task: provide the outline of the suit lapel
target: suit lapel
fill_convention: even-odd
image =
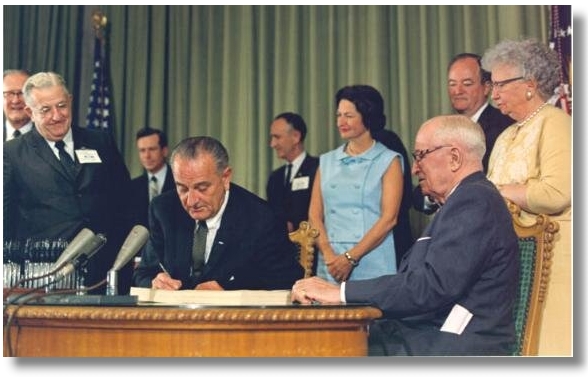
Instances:
[[[34,127],[31,131],[30,143],[33,151],[40,157],[41,161],[45,161],[55,170],[62,175],[71,182],[72,178],[58,159],[51,149],[51,148],[42,136],[38,132]]]
[[[204,273],[215,268],[213,267],[222,261],[225,254],[230,251],[228,247],[232,239],[240,239],[235,236],[235,231],[233,228],[233,224],[230,220],[235,218],[234,209],[233,204],[238,203],[239,199],[234,197],[237,195],[236,189],[231,184],[230,193],[227,205],[223,214],[219,229],[217,231],[208,260],[205,266]]]

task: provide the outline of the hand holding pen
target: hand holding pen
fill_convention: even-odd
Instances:
[[[159,266],[162,272],[158,273],[154,279],[152,280],[152,284],[151,289],[175,290],[179,290],[182,286],[181,280],[172,279],[171,275],[163,265],[162,263],[159,263]]]

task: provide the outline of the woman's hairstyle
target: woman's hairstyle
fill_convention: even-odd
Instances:
[[[340,100],[347,100],[353,103],[362,117],[363,123],[367,129],[371,132],[377,131],[383,129],[385,125],[386,119],[384,112],[384,104],[383,99],[378,90],[368,85],[354,85],[350,86],[346,86],[338,90],[335,97],[335,106],[338,107]]]
[[[535,80],[537,83],[539,94],[545,101],[551,97],[560,83],[559,73],[561,66],[556,52],[543,43],[540,42],[535,39],[527,39],[519,41],[507,40],[502,41],[486,51],[482,59],[482,64],[485,70],[491,71],[497,65],[504,65],[517,68],[520,76],[527,80]]]

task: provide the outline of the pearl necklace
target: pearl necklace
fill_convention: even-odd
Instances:
[[[517,128],[518,129],[522,127],[526,124],[538,114],[547,104],[547,102],[545,102],[540,106],[531,114],[522,121],[516,124]]]
[[[375,145],[376,141],[375,139],[374,139],[371,146],[364,150],[360,152],[356,152],[351,146],[349,142],[346,147],[346,152],[351,156],[356,156],[363,153],[368,150],[372,148]]]

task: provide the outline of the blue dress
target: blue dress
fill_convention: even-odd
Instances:
[[[381,213],[382,178],[394,158],[403,158],[400,154],[387,148],[377,141],[374,146],[358,156],[350,156],[344,152],[345,145],[321,155],[319,164],[323,202],[324,223],[329,241],[332,247],[337,255],[344,253],[358,243],[379,218]],[[366,279],[396,273],[396,263],[393,231],[390,231],[381,244],[362,257],[358,266],[354,268],[348,280]],[[332,282],[335,281],[328,272],[322,253],[318,253],[317,270],[317,276]]]

